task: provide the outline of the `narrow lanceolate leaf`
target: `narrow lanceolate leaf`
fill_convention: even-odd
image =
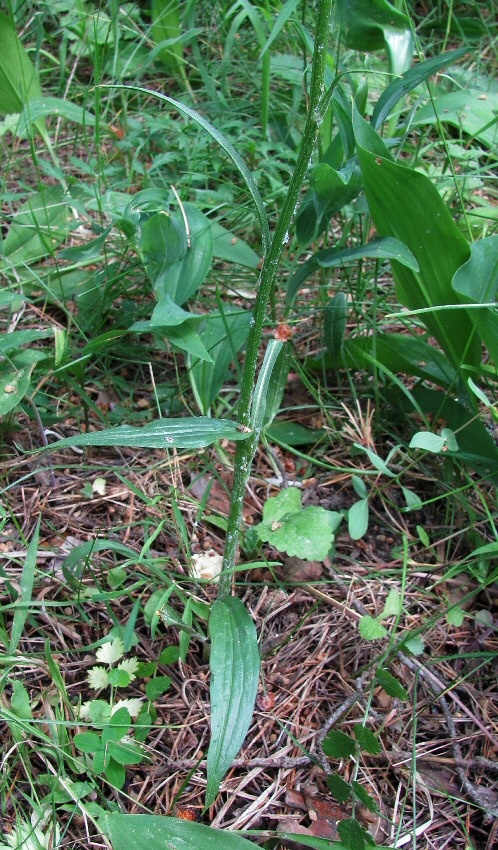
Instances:
[[[21,577],[19,595],[16,601],[8,653],[10,655],[14,654],[21,638],[26,621],[29,615],[32,595],[37,556],[41,518],[39,518],[27,551],[25,562]]]
[[[204,417],[192,417],[187,419],[167,418],[149,423],[141,428],[125,425],[96,432],[84,433],[60,440],[50,446],[51,449],[64,447],[103,446],[164,449],[189,449],[202,448],[222,439],[237,440],[245,439],[250,435],[239,425],[233,421]]]
[[[254,393],[251,409],[251,424],[254,430],[259,432],[262,428],[266,410],[269,387],[273,370],[279,354],[283,347],[284,343],[276,340],[270,340],[267,348]]]
[[[207,758],[207,774],[206,807],[214,802],[222,780],[243,743],[252,718],[259,676],[260,662],[255,625],[243,604],[237,597],[228,597],[214,601],[209,622],[209,629],[212,641],[210,661],[211,677],[211,737]]]
[[[377,129],[382,125],[398,102],[421,83],[448,65],[454,62],[466,53],[467,48],[461,48],[457,50],[447,52],[439,56],[433,57],[418,64],[393,81],[385,90],[378,100],[372,115],[372,125]]]
[[[231,159],[241,175],[248,189],[255,204],[262,231],[262,240],[264,252],[268,249],[270,241],[269,225],[265,207],[256,183],[249,169],[232,143],[201,115],[186,105],[164,94],[137,86],[118,85],[109,87],[120,89],[134,90],[156,98],[176,109],[193,120],[209,134]]]

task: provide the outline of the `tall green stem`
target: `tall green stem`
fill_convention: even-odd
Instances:
[[[330,22],[333,0],[320,0],[316,27],[309,104],[308,112],[297,161],[281,213],[278,218],[275,230],[261,270],[242,378],[241,392],[237,415],[238,420],[242,425],[249,427],[259,350],[268,303],[275,285],[280,260],[284,247],[288,240],[289,229],[316,143],[324,109],[324,83]],[[235,459],[234,480],[228,523],[222,575],[219,586],[219,597],[230,595],[231,577],[237,556],[244,495],[250,474],[251,466],[259,440],[259,433],[253,432],[248,439],[237,444]]]

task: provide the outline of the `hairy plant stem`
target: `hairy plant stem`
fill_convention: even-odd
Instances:
[[[288,232],[316,143],[320,126],[327,103],[324,97],[324,85],[329,31],[332,7],[332,0],[320,0],[316,26],[308,113],[296,165],[280,215],[261,269],[241,384],[241,392],[237,413],[238,420],[243,426],[249,427],[259,350],[268,302],[274,289],[280,259],[288,237]],[[259,441],[260,432],[253,432],[248,439],[237,443],[234,470],[234,480],[228,522],[222,574],[220,578],[218,593],[220,597],[229,595],[231,590],[231,579],[237,556],[244,495],[250,474],[251,466]]]

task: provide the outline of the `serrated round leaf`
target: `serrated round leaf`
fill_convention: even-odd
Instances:
[[[402,645],[404,650],[415,656],[421,655],[425,649],[425,645],[423,639],[418,635],[414,635],[413,637],[409,637],[403,641]]]
[[[178,660],[180,656],[179,650],[177,646],[170,645],[164,648],[161,652],[159,659],[159,664],[166,665],[175,664]]]
[[[92,667],[92,669],[88,671],[87,682],[94,691],[100,691],[108,686],[109,682],[109,675],[105,667]]]
[[[382,617],[395,616],[400,615],[402,608],[401,598],[397,588],[392,588],[389,592],[382,613]]]
[[[364,806],[371,812],[376,813],[379,811],[378,806],[376,802],[359,782],[352,780],[352,788],[355,796],[360,802]]]
[[[446,617],[448,624],[456,627],[460,627],[464,620],[465,616],[465,612],[459,607],[453,607],[447,612]]]
[[[366,640],[377,640],[386,637],[388,633],[386,629],[379,620],[368,615],[361,616],[359,623],[359,631],[361,636]]]
[[[29,695],[27,690],[20,680],[14,680],[12,683],[11,708],[14,714],[19,718],[26,720],[33,720],[33,715]]]
[[[331,774],[326,777],[326,782],[327,786],[336,800],[341,803],[343,803],[347,801],[351,794],[351,786],[339,776],[336,774]]]
[[[96,659],[101,663],[111,665],[120,660],[124,654],[124,645],[122,639],[118,637],[113,640],[106,641],[96,652]]]
[[[267,524],[271,524],[278,521],[287,514],[295,513],[301,510],[302,498],[300,490],[295,487],[287,487],[280,491],[277,496],[268,498],[263,507],[263,522]]]
[[[346,758],[356,753],[356,742],[353,738],[338,730],[333,730],[326,735],[323,741],[322,747],[324,752],[328,757],[337,759]]]
[[[368,729],[362,724],[354,724],[354,732],[356,739],[360,745],[361,748],[370,754],[375,755],[381,752],[381,745],[377,737]]]
[[[376,670],[375,678],[378,683],[386,692],[386,693],[395,698],[406,701],[410,698],[406,690],[393,675],[383,668],[380,668]]]
[[[368,840],[368,844],[371,845],[371,839],[367,832],[362,827],[353,817],[349,819],[338,821],[337,827],[340,837],[349,850],[365,850],[366,839]]]
[[[96,725],[100,725],[108,723],[110,718],[111,710],[109,703],[103,700],[92,700],[88,705],[88,718]]]
[[[211,805],[217,796],[222,779],[242,745],[252,719],[260,669],[260,661],[255,624],[243,604],[236,596],[216,600],[213,604],[209,620],[209,630],[212,642],[210,659],[211,681],[211,737],[207,758],[207,775],[206,806]]]
[[[287,515],[280,520],[276,520],[270,524],[262,523],[256,527],[259,538],[287,554],[306,560],[315,560],[322,561],[327,557],[333,542],[334,537],[329,518],[329,513],[326,509],[315,506],[310,506],[298,512]],[[287,488],[291,490],[296,488]]]

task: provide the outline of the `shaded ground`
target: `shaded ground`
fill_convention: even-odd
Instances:
[[[402,531],[414,542],[414,521],[379,499],[367,537],[354,543],[343,530],[338,534],[334,562],[308,564],[267,551],[267,556],[283,565],[239,574],[237,591],[253,614],[260,639],[263,671],[254,720],[240,756],[224,781],[218,801],[208,813],[202,814],[206,778],[204,758],[209,740],[209,675],[201,644],[193,640],[185,660],[158,669],[173,680],[170,689],[156,701],[157,720],[145,745],[151,763],[128,768],[125,790],[105,792],[128,811],[197,817],[217,827],[290,831],[337,838],[336,821],[351,814],[350,806],[335,804],[326,786],[326,773],[336,772],[347,781],[357,779],[375,800],[378,815],[360,806],[355,813],[378,843],[412,847],[415,831],[419,848],[493,848],[497,823],[482,812],[498,808],[498,750],[496,670],[492,661],[498,649],[496,630],[491,621],[466,617],[460,626],[449,626],[442,615],[448,597],[461,598],[473,585],[458,578],[440,583],[449,568],[441,545],[438,552],[420,546],[416,561],[410,554],[404,612],[392,641],[398,647],[403,634],[421,629],[426,649],[418,658],[389,649],[388,640],[368,642],[359,638],[358,621],[363,613],[379,614],[390,587],[399,587],[403,572]],[[213,587],[192,583],[172,501],[176,499],[195,551],[221,550],[223,535],[210,521],[226,511],[226,495],[218,479],[202,516],[191,486],[197,463],[229,487],[230,473],[211,449],[200,458],[100,449],[83,458],[68,452],[51,454],[51,469],[46,460],[7,453],[4,473],[10,484],[5,494],[15,521],[6,525],[0,547],[6,589],[18,586],[27,546],[39,514],[43,519],[33,606],[19,649],[23,660],[11,670],[27,687],[36,716],[43,722],[49,705],[58,705],[71,729],[78,725],[70,707],[95,697],[84,678],[95,659],[90,647],[118,623],[126,627],[137,596],[145,603],[152,592],[175,580],[201,602],[213,599]],[[377,756],[362,755],[359,762],[326,760],[319,744],[330,727],[347,732],[360,721],[379,734],[383,749]],[[97,537],[126,544],[138,556],[135,565],[127,561],[125,585],[111,590],[107,571],[123,561],[119,554],[103,550],[69,568],[64,560],[74,546]],[[304,487],[305,501],[339,510],[352,500],[342,472],[321,482],[319,474]],[[265,497],[277,491],[267,481],[276,474],[264,452],[258,458],[247,499],[246,521],[257,521]],[[178,644],[179,632],[161,627],[153,639],[141,613],[135,627],[139,642],[134,651],[142,661],[157,660],[165,646]],[[397,700],[372,683],[373,670],[380,658],[409,693],[409,701]],[[15,784],[7,789],[5,813],[7,823],[29,789],[23,762],[18,763]],[[91,847],[81,818],[68,818],[65,841],[72,847]],[[46,644],[62,673],[70,702],[66,706],[47,672]],[[494,589],[464,603],[472,613],[497,610]],[[45,759],[33,752],[29,755],[32,773],[46,773]],[[279,464],[296,477],[296,459],[280,451]],[[36,429],[16,438],[26,446],[40,444]],[[136,679],[125,696],[144,696],[145,681]],[[163,521],[162,527],[144,556],[142,547]],[[105,480],[105,494],[91,489],[97,477]],[[3,726],[3,749],[10,749],[9,729]],[[431,520],[443,540],[441,520],[435,513]],[[10,612],[4,618],[9,633]]]

